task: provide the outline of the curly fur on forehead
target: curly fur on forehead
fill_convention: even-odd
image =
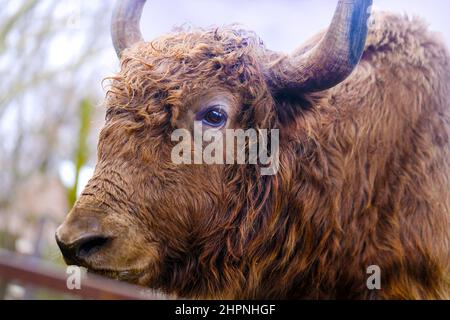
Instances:
[[[125,51],[121,60],[121,71],[112,80],[112,85],[108,93],[108,99],[109,113],[114,113],[123,108],[130,110],[145,109],[146,113],[156,116],[161,115],[170,111],[174,119],[183,106],[189,95],[203,89],[210,88],[214,86],[229,89],[241,95],[246,99],[243,103],[251,103],[261,97],[266,86],[260,64],[270,55],[261,40],[254,33],[239,29],[233,26],[207,30],[198,29],[192,30],[184,30],[169,34],[156,39],[151,42],[142,42]]]

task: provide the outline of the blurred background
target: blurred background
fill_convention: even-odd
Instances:
[[[62,221],[93,172],[96,156],[96,142],[104,117],[102,79],[118,70],[118,62],[110,40],[109,24],[114,1],[60,0],[0,0],[0,128],[0,248],[44,259],[54,264],[64,265],[54,240],[55,229]],[[337,0],[168,0],[150,0],[145,8],[141,24],[144,37],[149,40],[170,31],[176,26],[185,25],[206,27],[237,23],[256,32],[270,49],[289,52],[320,30],[326,28],[331,20]],[[446,0],[374,0],[376,10],[385,10],[423,17],[432,29],[441,33],[446,42],[450,44],[450,23],[448,17],[450,2]],[[0,279],[0,299],[37,299],[62,297],[40,289],[22,285],[8,279]]]

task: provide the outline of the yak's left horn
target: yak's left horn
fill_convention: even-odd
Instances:
[[[270,86],[275,90],[287,90],[293,92],[313,92],[326,90],[340,83],[349,76],[360,61],[364,48],[368,31],[368,22],[372,0],[340,0],[336,9],[333,20],[328,30],[318,44],[304,54],[288,56],[269,67],[268,81]]]
[[[120,58],[122,51],[136,43],[143,40],[139,25],[144,5],[147,0],[117,0],[117,2],[113,12],[111,27],[111,34],[114,47],[119,58]]]

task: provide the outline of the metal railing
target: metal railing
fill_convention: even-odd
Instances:
[[[67,275],[65,270],[42,260],[31,256],[23,255],[0,249],[0,278],[9,281],[14,280],[26,285],[30,285],[47,289],[77,298],[88,299],[114,300],[118,299],[123,300],[137,299],[142,300],[149,300],[172,299],[165,295],[136,286],[109,279],[94,275],[83,276],[81,283],[81,288],[70,290],[67,285]]]

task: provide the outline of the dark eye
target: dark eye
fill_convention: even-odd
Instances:
[[[213,108],[206,111],[201,118],[202,123],[205,125],[213,127],[220,127],[224,125],[226,123],[227,119],[227,114],[222,110],[218,108]]]

